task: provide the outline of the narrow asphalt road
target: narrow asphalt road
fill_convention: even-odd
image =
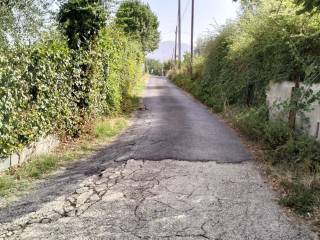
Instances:
[[[237,240],[283,240],[318,239],[316,235],[286,216],[276,202],[276,196],[267,187],[246,150],[235,133],[223,124],[203,106],[195,101],[164,78],[152,77],[147,86],[144,99],[144,106],[137,115],[131,127],[111,145],[106,147],[90,158],[83,159],[60,171],[39,185],[36,190],[20,200],[0,210],[0,239],[131,239],[202,239]]]
[[[132,158],[140,160],[159,160],[168,159],[197,161],[211,161],[236,163],[251,159],[239,140],[231,130],[227,128],[203,106],[196,102],[175,86],[163,78],[152,78],[148,85],[144,100],[147,111],[143,119],[147,124],[147,133],[137,144],[133,153]]]

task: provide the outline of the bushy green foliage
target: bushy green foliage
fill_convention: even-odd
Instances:
[[[172,70],[175,66],[175,64],[174,60],[167,60],[169,61],[165,61],[163,64],[163,67],[164,75],[167,75],[171,69]]]
[[[97,79],[98,87],[100,93],[100,98],[96,98],[96,102],[99,106],[98,109],[101,109],[106,114],[117,111],[119,111],[124,98],[128,97],[133,89],[137,84],[142,75],[142,65],[144,58],[140,45],[136,42],[131,40],[120,31],[111,27],[102,31],[101,31],[97,45],[97,50],[94,56],[94,66],[95,78]]]
[[[141,44],[142,48],[145,53],[154,51],[158,46],[160,39],[160,34],[158,30],[159,24],[157,16],[153,13],[148,5],[143,3],[138,0],[127,0],[122,2],[117,12],[115,21],[118,26],[126,33]]]
[[[273,158],[276,163],[287,163],[293,165],[298,165],[305,170],[313,172],[320,172],[320,143],[316,141],[316,140],[304,135],[295,135],[294,137],[289,139],[284,145],[278,146],[272,154]]]
[[[30,1],[22,0],[0,0],[0,46],[6,46],[10,43],[18,43],[32,41],[36,38],[39,33],[43,28],[44,24],[43,25],[44,10],[48,8],[49,4],[49,0],[28,0]]]
[[[264,129],[268,120],[268,113],[267,108],[263,106],[264,107],[257,108],[253,108],[245,109],[241,111],[234,116],[234,124],[243,132],[251,138],[255,139],[256,140],[262,139],[264,135]]]
[[[66,121],[71,116],[77,116],[74,102],[72,100],[71,89],[71,79],[70,70],[71,66],[69,50],[64,40],[58,38],[53,35],[49,38],[44,40],[32,46],[9,49],[0,59],[0,125],[0,155],[6,155],[37,139],[39,136],[43,136],[53,129],[65,128],[67,125],[72,132],[73,123]]]
[[[164,70],[164,66],[159,60],[151,59],[146,59],[146,70],[151,74],[160,76],[162,75]]]
[[[290,128],[288,123],[280,119],[275,119],[277,120],[272,120],[267,122],[264,127],[264,134],[262,138],[267,145],[272,149],[285,145],[289,140],[291,140],[294,134],[292,129]]]
[[[262,142],[267,148],[273,163],[276,164],[284,165],[289,168],[296,169],[303,171],[314,173],[320,172],[320,144],[317,140],[303,134],[294,131],[290,128],[288,123],[280,119],[274,120],[268,120],[268,114],[265,107],[258,108],[252,108],[243,110],[233,116],[233,121],[236,127],[241,130],[243,134],[254,140]]]
[[[129,40],[124,34],[111,27],[100,32],[96,50],[92,52],[70,50],[66,40],[53,33],[33,45],[9,49],[1,55],[0,60],[0,156],[5,156],[20,149],[30,143],[49,133],[69,134],[73,136],[78,136],[87,119],[100,115],[120,111],[121,104],[136,84],[141,75],[142,69],[143,54],[139,45],[133,41]],[[90,71],[90,78],[83,78],[83,65],[92,67]],[[78,102],[86,98],[87,109],[80,107]]]
[[[301,12],[308,11],[308,12],[319,11],[320,9],[320,2],[317,0],[296,0],[296,3],[299,4],[303,5],[304,8],[303,9]]]
[[[266,90],[271,82],[292,81],[299,79],[307,85],[320,81],[318,74],[320,67],[319,61],[320,51],[319,36],[320,14],[296,14],[302,8],[298,6],[291,0],[261,0],[256,2],[249,1],[244,4],[255,7],[245,7],[242,15],[239,19],[220,28],[215,35],[205,38],[200,47],[205,59],[202,73],[196,80],[200,86],[200,96],[202,101],[212,104],[215,109],[235,104],[257,105],[264,104],[266,99]],[[312,96],[310,99],[315,100]]]
[[[303,184],[299,183],[292,183],[286,182],[282,185],[287,189],[289,189],[287,194],[280,199],[280,203],[288,207],[294,208],[298,213],[303,214],[312,213],[315,208],[316,205],[317,207],[320,203],[320,199],[318,197],[320,193],[319,189],[310,187],[306,188]]]
[[[106,24],[106,14],[102,4],[100,0],[69,0],[61,6],[60,11],[58,15],[58,20],[60,27],[64,30],[68,40],[69,47],[72,49],[78,49],[82,48],[86,49],[90,48],[92,43],[98,34],[100,29]]]

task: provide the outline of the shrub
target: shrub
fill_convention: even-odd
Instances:
[[[319,14],[310,15],[309,13],[297,14],[300,7],[294,4],[294,0],[285,0],[280,2],[276,0],[261,0],[258,5],[252,8],[245,8],[238,20],[227,24],[217,29],[214,35],[205,38],[201,46],[201,52],[204,58],[202,74],[197,77],[201,99],[218,109],[222,106],[235,104],[242,105],[257,106],[265,103],[267,89],[270,82],[278,81],[293,81],[299,78],[306,81],[319,82],[317,75],[319,67],[319,57],[320,47],[318,37],[320,19]]]
[[[72,85],[70,71],[71,65],[69,51],[64,40],[53,35],[30,47],[21,47],[13,49],[9,49],[0,59],[0,120],[0,156],[6,155],[47,134],[55,129],[65,129],[70,127],[71,132],[75,123],[70,121],[72,116],[77,116],[77,110],[73,101],[70,89]]]
[[[315,172],[320,172],[320,143],[313,139],[308,136],[302,135],[297,135],[292,138],[284,145],[276,149],[273,153],[273,158],[275,162],[286,163],[290,164],[294,166],[299,166],[304,168],[304,170]]]
[[[147,71],[152,74],[154,75],[158,75],[159,76],[163,75],[164,67],[164,66],[159,60],[151,59],[146,59],[146,66],[145,66]]]
[[[100,105],[99,109],[102,109],[104,114],[108,114],[112,112],[117,112],[121,110],[121,105],[124,99],[130,95],[133,89],[137,84],[142,75],[142,65],[144,57],[140,46],[137,42],[131,41],[120,31],[111,27],[101,31],[97,45],[97,50],[95,58],[95,76],[98,80],[98,88],[101,94],[96,102]]]
[[[241,112],[236,116],[235,117],[234,123],[242,132],[248,136],[253,139],[259,140],[263,139],[264,135],[264,128],[268,119],[268,113],[267,109],[265,106],[258,108],[253,108],[247,109]]]
[[[317,199],[317,195],[320,193],[319,190],[305,187],[303,184],[297,182],[297,183],[284,182],[283,185],[288,191],[288,193],[280,199],[280,203],[285,206],[290,207],[295,209],[298,213],[303,214],[309,213],[313,211],[315,207],[319,204],[319,199]]]
[[[139,44],[129,40],[124,34],[110,27],[100,32],[96,50],[91,52],[70,50],[66,40],[60,37],[58,33],[52,32],[33,45],[7,49],[0,57],[0,157],[5,157],[29,144],[50,133],[61,134],[67,134],[75,137],[79,136],[85,123],[91,118],[120,111],[122,102],[128,97],[141,76],[143,55]],[[90,76],[83,77],[83,66],[90,66]],[[86,104],[86,108],[81,107]]]
[[[276,148],[277,147],[282,146],[288,142],[291,137],[292,139],[293,134],[292,130],[287,123],[282,120],[278,119],[276,120],[272,120],[268,122],[267,121],[264,127],[264,134],[263,138],[266,144],[272,149]]]

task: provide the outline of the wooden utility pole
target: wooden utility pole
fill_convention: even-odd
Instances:
[[[295,129],[297,113],[297,108],[296,110],[298,103],[299,100],[298,93],[300,86],[300,76],[295,76],[294,83],[295,81],[295,86],[293,87],[292,88],[290,103],[290,108],[288,120],[289,122],[289,126],[293,129]]]
[[[175,36],[175,43],[174,56],[174,60],[176,66],[177,63],[177,40],[178,28],[176,25]]]
[[[182,58],[181,53],[182,55],[181,50],[181,0],[178,0],[178,42],[179,48],[178,46],[179,50],[179,69],[181,69],[181,60]]]
[[[193,63],[194,47],[194,0],[192,0],[192,5],[191,22],[191,51],[190,68],[190,72],[192,76],[193,68]]]

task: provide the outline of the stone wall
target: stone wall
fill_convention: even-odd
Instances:
[[[59,142],[58,138],[52,135],[50,135],[46,137],[39,140],[38,142],[31,144],[23,149],[21,152],[13,154],[10,156],[4,159],[0,159],[0,172],[8,169],[11,167],[16,166],[30,159],[31,157],[39,155],[48,153],[58,146]]]
[[[283,102],[290,99],[292,90],[292,87],[294,87],[294,82],[283,82],[281,83],[275,83],[271,84],[269,90],[267,94],[267,103],[270,108],[270,117],[273,118],[277,117],[280,113],[279,109],[274,108],[274,104]],[[320,132],[319,128],[320,122],[320,104],[316,101],[312,106],[313,110],[310,112],[306,112],[301,116],[297,115],[296,125],[297,129],[300,129],[307,133],[311,136],[315,137],[320,141]],[[320,84],[314,84],[312,87],[313,91],[316,92],[320,91]],[[287,119],[288,116],[282,116]]]

